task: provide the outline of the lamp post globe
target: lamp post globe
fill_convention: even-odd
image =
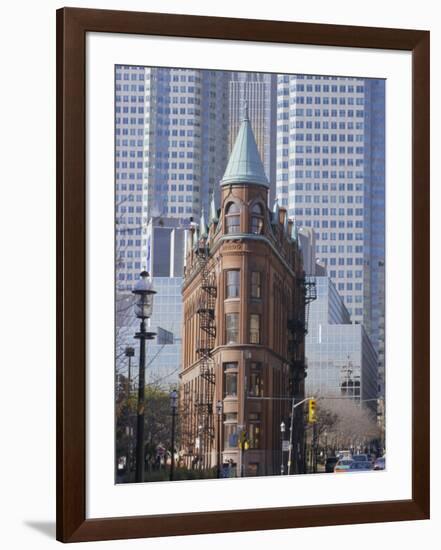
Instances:
[[[170,405],[172,410],[176,411],[178,398],[178,394],[175,388],[170,394]]]
[[[132,293],[138,297],[135,303],[135,313],[138,318],[142,319],[151,318],[153,307],[153,296],[157,292],[153,290],[153,284],[148,272],[146,271],[142,271],[139,279],[136,283]]]

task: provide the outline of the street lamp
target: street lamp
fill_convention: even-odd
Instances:
[[[130,474],[131,454],[132,432],[131,420],[130,407],[131,383],[131,360],[135,353],[135,349],[128,345],[125,349],[125,355],[128,359],[128,365],[127,388],[127,457],[126,464],[127,474],[127,478],[129,481]]]
[[[145,341],[154,338],[155,334],[146,330],[146,319],[151,317],[153,306],[153,295],[157,292],[152,289],[152,282],[147,271],[143,271],[132,292],[137,298],[135,305],[135,314],[141,320],[139,332],[135,333],[135,338],[140,340],[139,376],[138,391],[137,428],[136,463],[136,482],[142,482],[144,477],[144,429],[145,409],[144,405],[145,399]]]
[[[221,478],[221,423],[223,411],[223,402],[220,400],[217,401],[216,410],[218,418],[218,437],[217,448],[218,452],[217,461],[217,478]]]
[[[170,477],[170,481],[174,480],[173,479],[174,471],[174,461],[175,455],[174,450],[175,428],[175,421],[178,399],[178,394],[175,388],[170,394],[170,403],[172,414],[171,442],[171,458]]]
[[[284,473],[284,469],[283,452],[284,436],[286,427],[284,421],[282,421],[280,425],[281,439],[282,444],[281,457],[282,457],[281,462],[281,475],[285,474]]]
[[[199,470],[201,470],[203,465],[203,446],[202,448],[203,425],[199,423],[198,428],[198,455],[199,453],[198,464]]]

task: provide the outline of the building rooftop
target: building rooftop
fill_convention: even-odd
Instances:
[[[269,188],[269,183],[265,173],[249,118],[247,108],[245,108],[245,113],[234,144],[225,173],[221,181],[221,186],[236,183],[249,183],[261,185]]]

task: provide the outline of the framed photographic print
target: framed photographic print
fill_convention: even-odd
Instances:
[[[57,13],[57,539],[66,542],[419,519],[429,518],[429,32],[422,31],[65,8]]]

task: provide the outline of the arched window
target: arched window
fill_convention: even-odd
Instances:
[[[261,234],[263,231],[263,220],[264,222],[263,213],[263,209],[261,204],[257,203],[252,206],[251,211],[250,232],[254,234]]]
[[[240,208],[236,203],[232,202],[227,206],[225,218],[226,220],[226,233],[230,234],[233,233],[240,233]]]

